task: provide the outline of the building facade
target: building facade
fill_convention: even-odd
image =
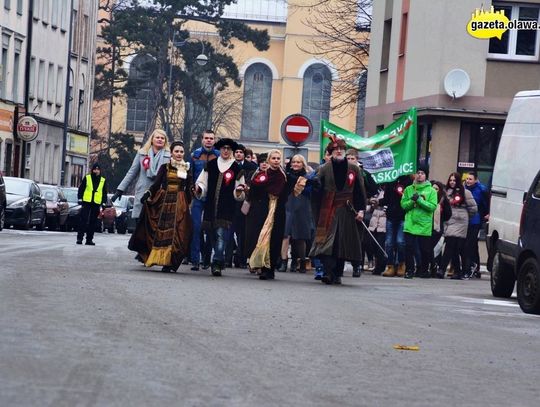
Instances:
[[[5,174],[30,178],[41,183],[51,184],[78,185],[87,170],[91,121],[92,90],[94,81],[96,25],[98,3],[92,0],[22,0],[16,1],[5,1],[1,12],[8,17],[6,25],[2,20],[3,47],[2,58],[7,68],[6,81],[2,81],[2,103],[17,107],[17,112],[9,113],[2,106],[0,127],[5,140],[0,145],[0,167]],[[39,123],[39,133],[35,140],[24,143],[12,134],[13,123],[24,114],[32,115]],[[66,102],[70,105],[66,133],[64,127],[66,115]],[[27,57],[27,43],[29,48]]]
[[[258,153],[273,148],[285,149],[289,147],[280,136],[281,122],[290,114],[301,113],[309,116],[315,131],[304,148],[311,162],[319,162],[319,139],[320,119],[326,119],[351,131],[362,127],[357,125],[357,118],[363,122],[363,114],[357,115],[355,105],[345,112],[338,112],[331,109],[335,96],[332,85],[340,80],[336,67],[326,58],[315,58],[308,52],[315,34],[305,23],[311,11],[304,7],[292,8],[283,0],[240,0],[226,8],[223,18],[242,21],[254,28],[267,29],[270,37],[270,48],[266,51],[258,51],[250,44],[235,41],[232,53],[243,80],[241,89],[231,86],[229,93],[223,93],[218,101],[214,101],[212,122],[219,137],[233,137]],[[143,106],[150,105],[144,98],[132,101],[115,99],[111,132],[124,132],[131,133],[140,138],[147,133],[148,113]],[[192,38],[217,43],[217,35],[212,27],[202,22],[190,22],[188,27]],[[143,62],[142,57],[134,56],[125,66],[131,74],[135,74],[137,64]],[[96,117],[108,112],[107,104],[95,104]],[[217,118],[223,111],[227,111],[224,121]],[[103,121],[95,121],[95,127],[103,126]],[[200,126],[199,131],[206,126]]]
[[[21,159],[21,145],[13,134],[18,115],[23,111],[24,103],[24,72],[28,38],[28,12],[29,0],[20,0],[18,1],[0,1],[0,34],[2,38],[0,61],[0,170],[3,174],[16,176],[20,175]]]
[[[449,173],[457,170],[463,173],[473,169],[477,171],[482,181],[489,184],[500,137],[513,96],[520,90],[536,89],[540,87],[539,51],[540,31],[508,31],[499,39],[481,40],[468,35],[466,27],[474,12],[481,6],[480,2],[461,0],[442,2],[426,0],[383,0],[374,2],[371,41],[370,61],[366,105],[366,130],[371,134],[389,124],[404,111],[413,106],[418,107],[418,161],[431,164],[431,178],[446,181]],[[483,2],[484,9],[489,10],[492,4],[496,10],[504,10],[506,16],[515,19],[539,21],[540,0],[528,0],[524,2],[499,1]],[[458,85],[449,78],[445,87],[446,74],[456,69],[466,72],[470,81],[460,79]],[[452,86],[466,87],[464,96],[455,97]]]

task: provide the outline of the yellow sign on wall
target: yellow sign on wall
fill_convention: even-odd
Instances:
[[[81,135],[74,134],[68,133],[68,146],[67,150],[73,153],[87,155],[89,150],[88,145],[88,137]]]

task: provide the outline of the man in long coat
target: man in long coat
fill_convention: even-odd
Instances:
[[[319,169],[319,177],[321,184],[321,194],[315,198],[318,209],[316,232],[310,256],[320,258],[324,267],[324,275],[321,282],[328,284],[341,284],[345,260],[359,262],[361,258],[361,232],[357,225],[363,218],[366,205],[366,195],[362,170],[356,165],[348,163],[345,156],[346,144],[342,139],[333,139],[327,147],[326,151],[332,155],[331,160]],[[350,204],[355,209],[350,208]]]

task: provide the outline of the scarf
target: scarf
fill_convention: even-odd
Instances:
[[[147,154],[150,160],[149,166],[146,172],[146,176],[152,179],[156,177],[159,169],[162,164],[163,164],[164,154],[165,149],[161,149],[156,154],[151,146]]]
[[[177,177],[182,179],[186,179],[187,177],[187,172],[189,171],[190,167],[190,163],[186,162],[182,160],[178,161],[173,158],[171,158],[170,163],[171,166],[177,170]]]
[[[266,189],[268,193],[275,196],[279,196],[286,184],[286,176],[284,170],[280,167],[274,170],[270,167],[266,170],[268,178],[267,185]]]

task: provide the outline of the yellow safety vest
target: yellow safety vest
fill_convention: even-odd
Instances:
[[[86,187],[83,196],[83,202],[91,202],[95,203],[99,205],[102,203],[105,178],[100,176],[100,182],[95,191],[93,185],[92,181],[92,177],[89,173],[86,177]]]

